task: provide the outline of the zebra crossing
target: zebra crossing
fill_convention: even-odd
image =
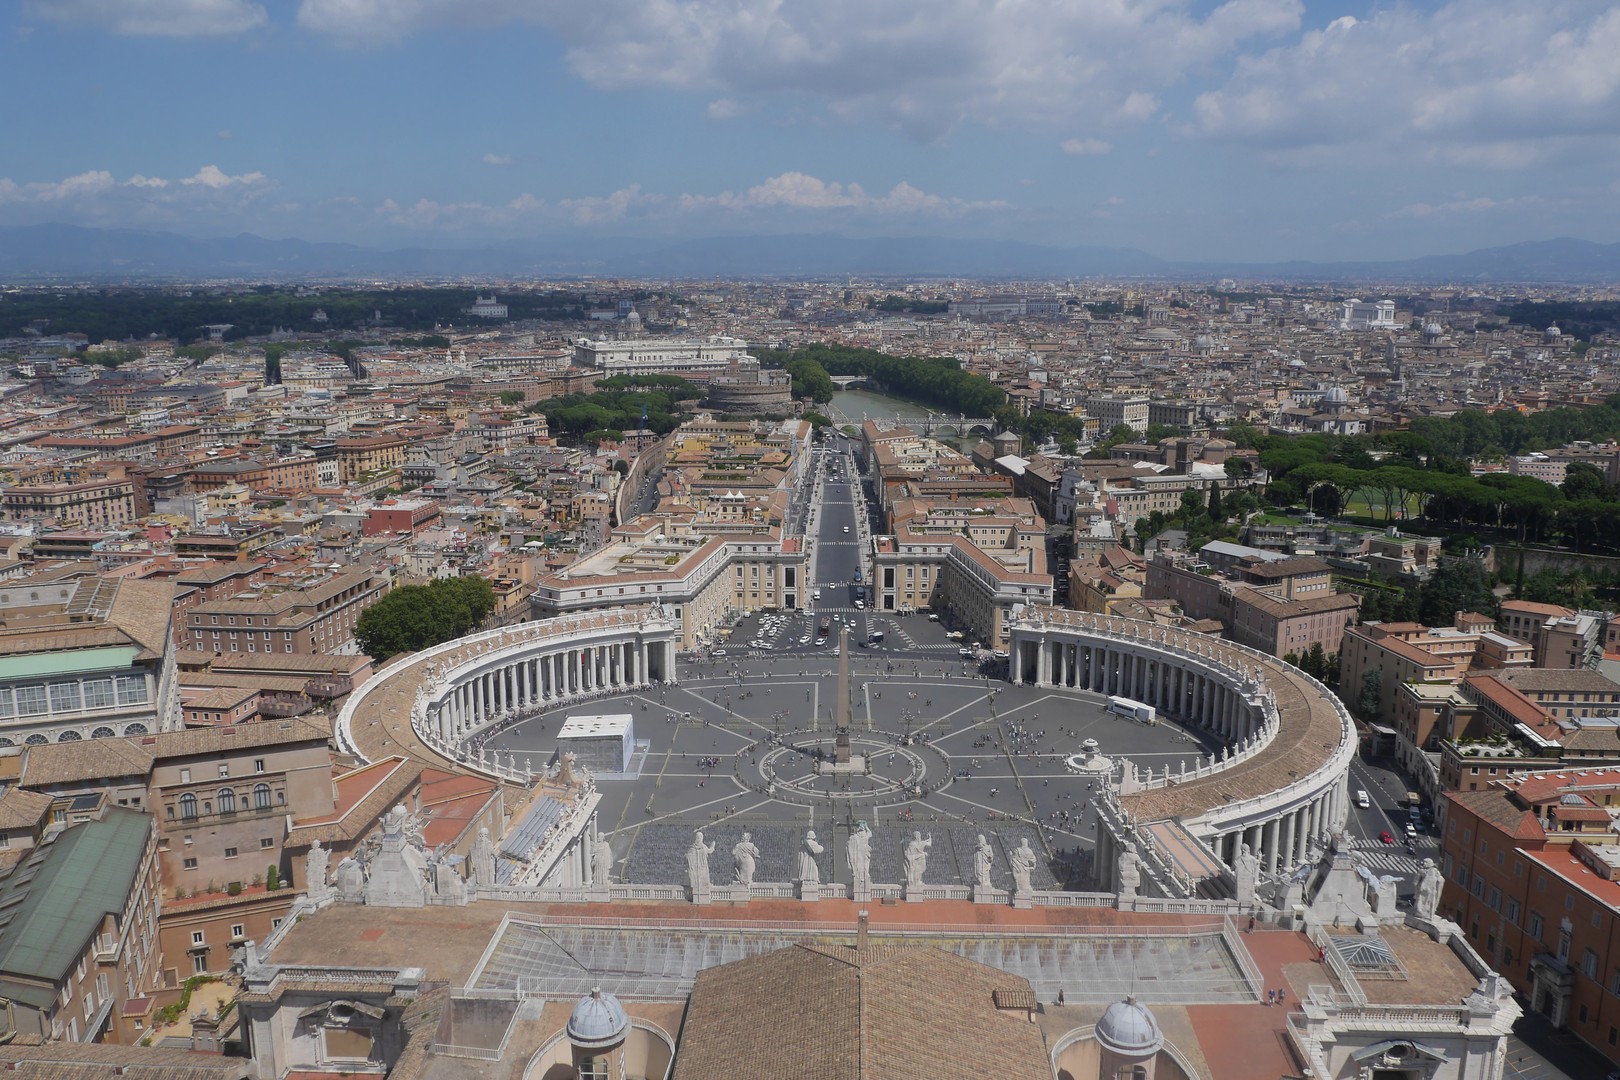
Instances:
[[[1370,843],[1363,842],[1355,845],[1355,849],[1370,869],[1384,873],[1397,875],[1415,879],[1420,863],[1421,856],[1413,856],[1398,848],[1376,842]]]

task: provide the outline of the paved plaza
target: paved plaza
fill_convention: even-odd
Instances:
[[[614,849],[616,878],[637,884],[685,882],[685,853],[697,828],[717,847],[710,864],[716,882],[731,880],[731,849],[747,831],[760,851],[755,881],[791,881],[806,829],[826,848],[818,859],[822,880],[850,882],[844,844],[859,821],[873,829],[872,880],[900,884],[902,844],[916,831],[931,839],[925,881],[941,884],[972,884],[972,853],[982,832],[998,852],[993,884],[1011,888],[1008,853],[1027,837],[1041,857],[1032,883],[1038,888],[1104,889],[1090,873],[1096,826],[1091,804],[1096,781],[1065,767],[1085,739],[1096,739],[1102,754],[1159,771],[1219,750],[1218,744],[1168,721],[1148,726],[1105,711],[1106,699],[1095,694],[1011,685],[957,656],[944,628],[922,617],[834,613],[856,623],[851,638],[884,628],[882,648],[850,648],[851,750],[866,766],[855,774],[826,774],[839,696],[836,648],[801,644],[822,612],[788,619],[761,650],[728,648],[724,656],[682,661],[677,686],[600,698],[538,715],[490,738],[487,745],[539,763],[553,757],[558,729],[569,715],[629,713],[647,753],[637,757],[638,778],[602,781],[599,820]],[[755,625],[734,630],[731,641],[762,640]]]

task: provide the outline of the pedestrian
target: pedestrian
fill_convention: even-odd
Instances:
[[[1282,987],[1277,989],[1277,1001],[1278,1005],[1283,1005],[1286,999],[1286,987]]]
[[[1061,1006],[1065,1003],[1065,997],[1063,988],[1060,987],[1057,996],[1057,1004]]]
[[[1255,916],[1251,915],[1248,922],[1248,932],[1253,932],[1256,926],[1257,921]]]
[[[1268,999],[1267,1003],[1268,1007],[1273,1007],[1276,1003],[1277,992],[1274,988],[1268,991]]]

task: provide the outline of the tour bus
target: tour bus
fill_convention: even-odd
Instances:
[[[1150,725],[1156,723],[1156,711],[1153,706],[1122,697],[1113,696],[1108,699],[1108,711]]]
[[[884,639],[884,632],[877,630],[869,631],[868,638],[869,643],[876,644],[881,643]]]

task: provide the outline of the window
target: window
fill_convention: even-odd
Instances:
[[[198,816],[196,795],[188,792],[182,795],[179,800],[182,819],[191,820]]]
[[[192,779],[190,767],[182,767],[180,770],[180,782],[183,784],[189,784]]]
[[[580,1061],[578,1073],[579,1080],[609,1080],[609,1059],[605,1057],[595,1057]]]
[[[79,682],[63,682],[51,684],[49,693],[52,710],[57,712],[78,711],[81,707],[81,696]]]
[[[191,932],[191,941],[192,945],[203,945],[205,942],[205,931],[197,930]]]
[[[117,685],[117,695],[118,705],[144,704],[148,699],[146,680],[143,676],[119,676],[116,681]]]
[[[1514,898],[1508,898],[1506,902],[1506,917],[1508,921],[1517,924],[1519,917],[1519,902]]]
[[[237,847],[226,847],[224,850],[224,857],[228,859],[238,857],[239,852]]]
[[[269,786],[265,784],[256,784],[253,790],[254,805],[255,809],[268,809],[271,805],[271,792]]]
[[[275,842],[273,838],[267,837],[259,839],[261,849],[270,849],[274,847]]]
[[[230,933],[233,938],[240,938],[245,936],[244,929],[244,924],[233,924],[230,929]]]
[[[221,778],[226,778],[230,775],[228,763],[222,762],[218,764],[218,776]]]
[[[1529,918],[1529,923],[1526,931],[1539,942],[1542,938],[1544,927],[1543,920],[1540,914],[1536,912],[1531,912]]]
[[[254,759],[253,768],[255,773],[262,773],[266,771],[265,764],[265,759]]]
[[[198,868],[198,860],[194,857],[183,858],[183,869],[188,870],[194,870]]]
[[[206,952],[197,952],[192,955],[191,960],[194,974],[205,974],[207,971],[207,956]]]
[[[228,814],[236,812],[236,797],[233,789],[227,788],[219,790],[217,797],[219,813]]]
[[[1582,961],[1582,971],[1590,978],[1596,979],[1598,968],[1598,956],[1596,952],[1589,948],[1585,950]]]
[[[279,929],[284,920],[282,917],[276,917],[271,919],[272,931]]]
[[[46,689],[44,685],[18,686],[15,691],[16,709],[17,714],[21,716],[39,715],[47,711],[46,696]]]
[[[84,683],[84,709],[110,709],[113,705],[112,680],[108,678],[92,678]]]

